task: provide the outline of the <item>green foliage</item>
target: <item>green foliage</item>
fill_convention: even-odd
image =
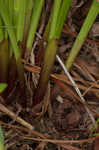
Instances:
[[[6,87],[7,89],[7,84],[5,83],[0,83],[0,93],[2,93],[5,89]]]
[[[0,126],[0,150],[5,150],[4,142],[4,138],[2,128]]]
[[[79,52],[84,42],[86,37],[87,37],[88,33],[96,18],[99,13],[99,2],[98,2],[95,0],[93,0],[93,2],[90,9],[88,14],[84,22],[78,35],[74,43],[69,56],[66,62],[66,67],[69,71],[70,69],[71,68],[73,63]]]
[[[49,22],[47,27],[46,30],[49,30],[49,33],[47,38],[48,42],[47,47],[46,47],[43,59],[41,70],[40,79],[39,79],[37,91],[35,92],[34,99],[34,104],[36,104],[43,100],[43,98],[45,94],[45,90],[47,86],[50,74],[52,70],[53,65],[56,57],[56,55],[58,48],[58,40],[60,37],[60,35],[62,31],[62,29],[64,22],[65,19],[63,18],[66,18],[67,12],[70,6],[71,2],[70,0],[70,2],[66,0],[63,1],[61,0],[54,0],[53,8],[52,10],[52,14],[50,16],[50,22]],[[69,6],[67,7],[65,12],[64,13],[62,12],[61,14],[62,9],[64,9],[67,4]],[[59,29],[59,33],[57,36],[57,34],[56,30],[57,32]],[[63,2],[65,1],[65,3]],[[59,22],[59,26],[58,24]]]
[[[5,150],[4,143],[4,138],[2,128],[0,126],[0,150]],[[5,89],[7,86],[7,84],[5,83],[0,83],[0,93],[2,93]]]
[[[95,125],[93,127],[91,132],[89,136],[91,137],[94,136],[99,136],[99,133],[94,133],[97,128],[99,125],[99,118],[98,118]]]
[[[41,1],[37,0],[35,1],[34,2],[33,12],[32,15],[30,25],[30,29],[28,34],[27,45],[26,45],[28,53],[30,54],[33,42],[34,42],[34,39],[35,35],[38,25],[41,14],[42,8],[43,8],[44,0],[39,0]]]
[[[0,71],[1,75],[0,78],[4,77],[4,78],[0,80],[6,82],[8,73],[8,65],[10,61],[9,59],[14,53],[14,57],[16,61],[17,71],[21,85],[24,84],[24,71],[23,66],[21,62],[21,58],[23,49],[24,47],[25,55],[26,53],[28,57],[31,52],[32,46],[35,38],[35,34],[37,30],[40,19],[41,14],[42,16],[42,11],[45,1],[45,0],[13,0],[0,0],[0,50],[1,48],[0,54],[0,58],[1,62]],[[49,78],[55,59],[56,54],[58,49],[58,40],[60,39],[63,26],[66,19],[66,17],[72,2],[72,0],[53,0],[53,8],[51,12],[47,27],[45,28],[47,29],[44,35],[44,40],[48,41],[48,44],[46,48],[42,65],[40,81],[38,87],[42,87],[45,89],[39,88],[39,91],[37,91],[37,95],[41,95],[43,96],[39,99],[43,99],[44,94],[45,93],[41,94],[43,90],[44,93],[47,85]],[[69,71],[84,42],[85,39],[95,19],[99,13],[99,3],[97,0],[93,0],[90,10],[76,39],[72,48],[69,56],[66,62],[66,66],[68,70]],[[48,71],[43,71],[46,70]]]

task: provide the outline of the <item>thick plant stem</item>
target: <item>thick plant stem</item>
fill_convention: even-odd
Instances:
[[[41,70],[39,82],[38,86],[34,95],[33,101],[33,105],[35,105],[41,102],[43,97],[44,97],[46,88],[47,88],[48,80],[50,75],[51,69],[52,71],[52,66],[53,66],[56,55],[56,54],[58,47],[57,48],[58,43],[56,42],[59,42],[55,39],[51,39],[48,44],[46,49],[43,62],[42,67],[43,69]],[[49,59],[50,57],[50,61],[48,61]]]
[[[47,86],[49,78],[52,68],[52,67],[54,63],[56,54],[58,47],[57,39],[55,38],[56,34],[55,36],[56,32],[54,31],[56,31],[57,19],[59,13],[61,2],[61,0],[54,0],[53,12],[52,13],[51,20],[52,18],[51,22],[52,21],[50,25],[50,28],[48,40],[48,44],[46,48],[42,64],[41,69],[40,78],[38,84],[38,86],[34,95],[33,100],[33,105],[35,105],[41,102],[42,101],[45,94],[45,90]],[[55,17],[55,21],[54,19]]]
[[[34,6],[31,20],[29,34],[28,35],[26,47],[27,49],[27,56],[30,55],[31,49],[32,49],[32,45],[34,40],[35,35],[39,21],[40,17],[44,2],[44,0],[37,0],[35,1],[34,2]]]
[[[46,90],[46,89],[48,82],[51,71],[55,60],[56,55],[58,48],[58,40],[56,39],[59,39],[61,34],[60,33],[61,33],[65,18],[68,10],[71,3],[69,3],[68,7],[66,7],[66,11],[63,6],[64,5],[66,6],[66,0],[63,1],[61,0],[54,0],[53,12],[52,13],[50,17],[48,25],[46,29],[46,32],[44,35],[44,39],[45,38],[47,34],[46,33],[49,33],[48,39],[48,43],[47,47],[45,51],[45,56],[44,54],[43,62],[41,68],[40,78],[38,84],[38,86],[34,95],[33,102],[34,105],[39,103],[39,102],[43,100]],[[63,11],[61,14],[60,10],[62,11],[63,8],[65,10],[64,14]],[[56,31],[59,30],[60,30],[58,35],[57,35]],[[60,18],[63,17],[63,20]],[[61,28],[60,26],[61,23]],[[58,29],[56,28],[59,27]],[[65,3],[63,2],[65,1]],[[58,24],[59,22],[59,26]]]
[[[72,48],[69,56],[66,62],[66,67],[68,71],[71,69],[73,63],[81,48],[87,35],[88,35],[88,33],[96,18],[99,13],[99,2],[98,2],[95,0],[93,0],[93,2],[88,14],[82,27],[78,35],[74,44]]]
[[[5,25],[8,26],[7,31],[11,42],[12,46],[16,61],[17,69],[19,77],[20,83],[20,84],[24,84],[24,70],[23,66],[21,62],[21,53],[19,48],[17,44],[17,39],[16,41],[15,33],[13,28],[11,29],[8,28],[12,26],[11,19],[7,14],[8,14],[8,11],[5,6],[3,2],[3,0],[1,0],[0,2],[1,10],[0,8],[0,13],[4,22]]]
[[[8,44],[8,39],[4,39],[0,44],[0,82],[7,82],[8,70],[9,57]]]
[[[0,82],[7,82],[8,67],[9,58],[8,43],[8,39],[5,39],[4,29],[3,26],[4,26],[3,21],[0,15]]]

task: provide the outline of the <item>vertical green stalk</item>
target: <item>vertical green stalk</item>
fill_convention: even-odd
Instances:
[[[7,80],[8,67],[8,63],[9,59],[8,61],[9,56],[8,47],[8,41],[9,40],[5,39],[5,35],[4,28],[5,30],[4,26],[3,21],[0,15],[0,81],[2,82],[6,82]]]
[[[46,37],[46,33],[50,32],[49,33],[48,40],[48,44],[46,48],[44,56],[42,65],[41,69],[40,78],[38,84],[38,86],[34,95],[33,103],[34,105],[40,103],[38,102],[42,101],[45,94],[45,93],[49,78],[51,72],[55,59],[58,48],[58,40],[56,39],[59,39],[61,34],[63,25],[68,11],[71,3],[73,1],[69,0],[54,0],[54,3],[52,15],[50,17],[49,22],[46,28],[46,30],[44,34],[44,37]]]
[[[39,21],[42,9],[44,2],[44,0],[38,0],[34,1],[34,6],[31,20],[29,34],[28,35],[26,47],[27,47],[27,55],[29,55],[31,51],[33,42],[34,40],[35,35]]]
[[[17,1],[19,2],[17,7],[19,8],[19,13],[18,11],[19,14],[17,18],[17,42],[20,42],[18,41],[22,42],[24,30],[25,19],[26,9],[26,5],[27,1],[26,3],[27,0],[20,0],[22,1]]]
[[[24,31],[23,39],[23,43],[24,47],[26,46],[26,42],[29,29],[31,17],[32,13],[33,5],[33,0],[31,0],[28,2],[27,0],[26,4],[27,8],[26,9],[25,24]]]
[[[4,142],[4,138],[2,128],[0,126],[0,150],[5,150]]]
[[[38,86],[34,94],[33,101],[33,105],[35,105],[39,103],[41,102],[39,101],[42,101],[46,91],[47,84],[49,79],[50,73],[52,71],[52,67],[55,59],[57,48],[58,50],[58,41],[55,39],[51,39],[48,44],[44,55],[44,58],[41,69],[39,83],[38,81]],[[50,57],[50,62],[49,60]]]
[[[20,81],[20,83],[24,83],[24,72],[23,67],[21,61],[21,56],[20,51],[18,47],[17,42],[15,35],[14,29],[12,28],[11,30],[10,27],[12,26],[11,19],[8,14],[8,11],[5,6],[3,2],[3,0],[0,0],[0,4],[1,8],[0,9],[0,13],[5,24],[5,26],[8,26],[7,31],[8,31],[9,37],[11,41],[12,46],[16,60],[17,68]]]
[[[8,40],[7,39],[3,39],[3,40],[0,44],[0,82],[7,82],[8,69],[9,57],[8,44]]]
[[[35,105],[39,103],[41,102],[39,101],[42,101],[45,94],[45,90],[47,86],[49,78],[52,68],[52,67],[54,63],[55,58],[58,47],[58,45],[56,37],[56,31],[57,19],[58,17],[61,4],[61,0],[54,0],[54,3],[52,15],[52,19],[51,22],[52,20],[50,27],[49,37],[48,44],[46,48],[44,56],[42,65],[41,69],[40,78],[38,84],[38,86],[34,95],[33,102],[34,106]]]
[[[90,29],[94,22],[96,18],[99,13],[99,2],[98,2],[95,0],[93,0],[93,2],[90,9],[88,14],[80,31],[72,48],[69,56],[66,62],[66,67],[69,71],[70,69],[71,68],[74,61],[80,50],[80,49],[82,46],[86,37],[87,36]]]
[[[60,0],[54,0],[54,4],[52,16],[50,17],[52,17],[50,30],[49,35],[49,40],[55,38],[56,36],[56,30],[58,17],[61,4],[62,1]]]
[[[4,33],[3,26],[3,22],[1,16],[0,17],[0,43],[4,38]]]
[[[13,15],[14,12],[14,0],[7,0],[8,2],[8,6],[9,14],[12,24],[13,22],[14,13]]]
[[[72,0],[63,0],[62,7],[61,5],[60,11],[57,22],[56,33],[57,38],[59,39],[60,38],[63,27],[64,23],[66,19],[67,14],[69,10],[70,6],[72,2]]]
[[[13,26],[12,25],[10,17],[8,15],[8,11],[3,3],[3,0],[1,0],[0,3],[1,8],[0,9],[0,13],[5,24],[6,27],[7,25],[7,30],[12,44],[14,51],[15,56],[17,61],[19,57],[20,59],[20,53],[19,49],[17,45],[16,39],[13,28],[11,29],[9,28]]]

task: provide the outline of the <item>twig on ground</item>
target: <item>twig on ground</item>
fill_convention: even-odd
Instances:
[[[15,118],[17,122],[29,129],[33,130],[35,128],[33,126],[21,118],[19,117],[16,118],[16,114],[11,111],[2,104],[0,104],[0,111],[4,112],[5,113],[13,119]]]
[[[75,82],[68,71],[67,70],[64,64],[58,55],[56,55],[56,57],[61,66],[64,71],[65,75],[67,75],[68,78],[71,82],[72,83],[75,90],[80,98],[82,103],[83,103],[86,110],[89,116],[92,121],[93,124],[95,124],[95,120],[93,115],[91,111],[89,109],[86,104],[86,102],[80,91]]]

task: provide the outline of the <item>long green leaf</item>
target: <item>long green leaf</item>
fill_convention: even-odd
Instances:
[[[19,4],[18,8],[19,6],[19,14],[17,20],[17,39],[18,43],[20,40],[21,42],[23,38],[24,28],[25,21],[26,9],[26,1],[28,0],[21,0],[20,2],[19,0],[18,6]]]
[[[61,4],[62,0],[54,0],[54,5],[53,10],[51,23],[49,35],[49,39],[55,38],[56,36],[56,29],[58,17]]]
[[[27,48],[28,53],[30,53],[34,39],[35,35],[38,25],[41,13],[44,2],[44,0],[37,0],[34,2],[34,6],[31,20],[29,33],[26,46]]]
[[[3,22],[1,16],[0,17],[0,43],[4,38],[4,31],[3,28],[4,30],[3,26]]]
[[[63,26],[66,19],[67,14],[69,10],[70,6],[72,2],[72,0],[63,0],[62,5],[60,9],[59,14],[57,21],[56,33],[56,37],[59,39],[60,38]]]
[[[14,30],[12,27],[11,29],[9,28],[13,26],[11,22],[11,19],[8,14],[8,11],[5,6],[3,2],[3,0],[0,0],[0,4],[1,8],[0,9],[0,13],[2,17],[2,19],[3,19],[5,24],[7,27],[7,29],[11,42],[14,52],[16,60],[17,60],[21,57],[19,48],[18,48],[16,39],[15,35]]]
[[[2,128],[0,126],[0,150],[5,150],[4,142],[4,138]]]
[[[74,61],[80,50],[80,49],[82,46],[86,37],[87,37],[88,33],[96,18],[99,13],[99,2],[96,1],[98,0],[93,0],[93,2],[88,14],[80,31],[76,39],[76,41],[75,41],[70,53],[70,54],[66,62],[66,67],[69,71],[70,69],[71,68]]]

